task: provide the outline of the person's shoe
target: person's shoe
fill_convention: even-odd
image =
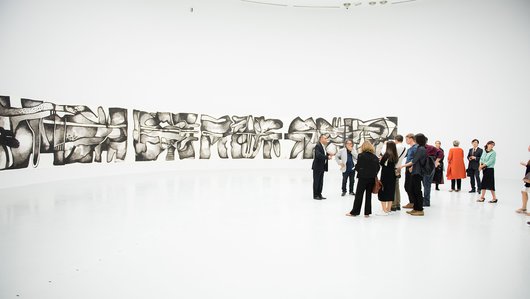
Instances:
[[[410,214],[416,210],[409,210],[411,211],[406,211],[407,214]]]
[[[320,194],[319,199],[322,200],[326,199],[326,197],[324,197],[321,195]]]
[[[387,216],[390,214],[387,212],[382,211],[375,214],[378,216]]]
[[[346,216],[355,217],[359,216],[357,215],[359,214],[355,214],[347,213]]]
[[[494,199],[494,200],[487,201],[490,203],[497,203],[498,201],[498,199]]]
[[[440,191],[440,189],[439,188],[435,188],[436,191]]]
[[[404,206],[402,207],[408,209],[412,209],[414,206],[414,204],[410,203],[409,203]]]
[[[521,208],[518,209],[514,212],[522,214],[526,214],[526,211],[528,210]]]
[[[449,192],[454,192],[455,190],[454,189],[450,189]]]
[[[392,207],[391,210],[393,212],[397,211],[397,208],[396,207]]]
[[[475,193],[477,191],[473,189],[472,190],[467,193]]]
[[[354,196],[356,194],[353,192],[349,192],[349,196],[350,195]]]
[[[412,211],[414,212],[410,213],[410,215],[415,216],[424,216],[424,211]]]
[[[481,198],[475,201],[479,202],[484,202],[485,200],[485,198]]]
[[[343,198],[346,194],[346,192],[342,192],[341,196],[343,196]]]
[[[430,207],[430,204],[425,204],[424,202],[423,207]]]
[[[476,191],[478,192],[476,193],[479,193],[480,195],[481,191],[480,189]]]
[[[397,211],[400,211],[401,209],[398,205],[396,208]]]
[[[322,199],[318,196],[316,196],[315,195],[314,200],[320,200]]]
[[[530,226],[530,221],[528,221],[527,224],[528,225]]]
[[[462,191],[460,190],[462,189],[458,189],[454,191],[459,192]]]

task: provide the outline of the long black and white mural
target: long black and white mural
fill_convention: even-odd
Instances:
[[[50,102],[28,99],[21,99],[21,108],[12,107],[8,96],[0,96],[0,169],[14,169],[25,168],[30,165],[34,167],[38,166],[41,155],[46,154],[53,155],[53,165],[62,165],[76,163],[83,163],[102,162],[103,153],[106,153],[106,162],[119,161],[125,160],[127,149],[127,110],[122,108],[109,108],[107,112],[100,106],[94,113],[89,107],[80,105],[58,105]]]
[[[352,139],[358,148],[365,140],[370,140],[376,147],[397,134],[397,117],[383,117],[369,120],[335,117],[329,119],[296,117],[287,122],[268,116],[240,115],[215,115],[175,112],[153,112],[133,110],[133,130],[128,132],[128,110],[124,108],[107,108],[97,107],[94,111],[84,105],[60,105],[47,101],[20,99],[20,108],[12,107],[9,96],[0,96],[0,170],[25,168],[30,166],[37,167],[42,154],[53,154],[53,165],[62,165],[74,163],[113,162],[126,160],[128,133],[132,134],[135,156],[133,161],[169,161],[187,159],[296,159],[312,159],[314,148],[321,134],[328,134],[330,138],[329,151],[339,150],[346,139]]]

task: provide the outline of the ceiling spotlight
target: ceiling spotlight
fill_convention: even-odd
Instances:
[[[349,8],[351,5],[351,3],[343,3],[343,5],[346,9],[350,9]]]

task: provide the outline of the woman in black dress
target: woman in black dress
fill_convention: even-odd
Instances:
[[[366,191],[364,214],[366,218],[372,213],[371,204],[372,189],[375,184],[375,179],[379,171],[379,160],[375,154],[375,149],[370,141],[366,140],[361,147],[361,152],[358,156],[358,160],[355,168],[358,180],[353,208],[350,212],[345,215],[350,216],[358,216],[360,213],[364,194]]]
[[[433,182],[435,185],[435,190],[440,191],[439,186],[440,184],[444,184],[443,174],[444,170],[444,165],[443,161],[444,157],[441,157],[439,165],[435,169],[434,177],[433,178]],[[441,142],[439,141],[435,141],[435,147],[442,151],[442,152],[445,156],[444,151],[441,147]]]
[[[396,181],[396,174],[395,169],[398,159],[396,145],[394,142],[390,141],[386,145],[386,151],[380,160],[380,164],[382,167],[380,179],[382,184],[382,187],[378,194],[378,198],[381,203],[383,212],[377,214],[375,215],[381,216],[385,216],[389,215],[395,195]]]

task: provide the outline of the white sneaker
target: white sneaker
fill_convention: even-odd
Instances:
[[[388,216],[390,213],[382,211],[375,214],[378,216]]]

